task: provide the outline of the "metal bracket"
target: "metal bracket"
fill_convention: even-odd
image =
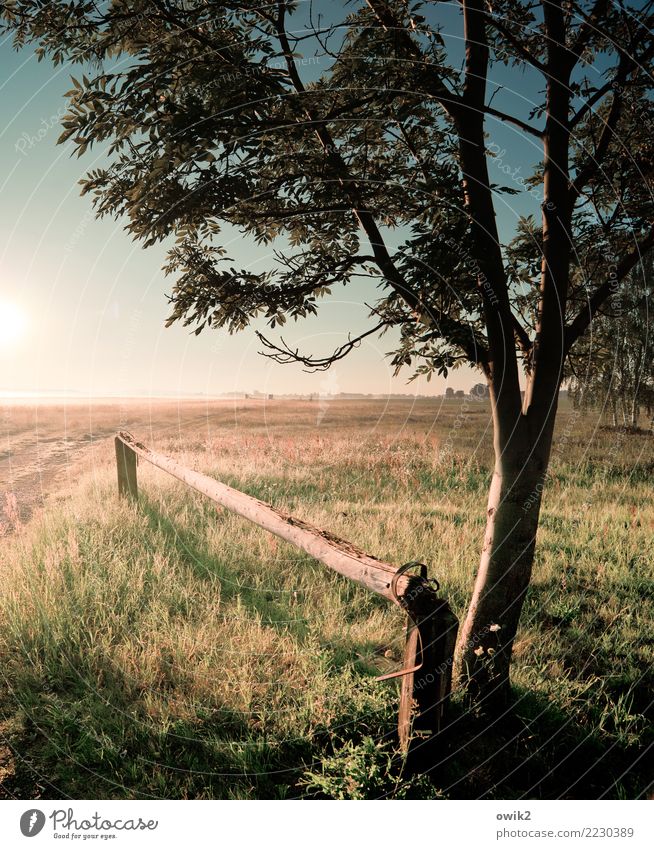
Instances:
[[[407,563],[398,568],[392,579],[390,587],[395,600],[406,611],[409,618],[417,632],[419,661],[416,665],[377,677],[373,680],[380,682],[393,679],[411,674],[422,668],[424,662],[423,655],[423,645],[422,638],[418,624],[411,612],[410,607],[402,596],[397,595],[397,583],[400,577],[413,568],[419,568],[420,572],[418,577],[422,587],[431,585],[436,593],[440,587],[438,580],[427,578],[427,565],[419,561],[415,560]]]

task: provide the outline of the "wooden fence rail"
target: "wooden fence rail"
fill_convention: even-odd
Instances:
[[[147,461],[219,504],[301,549],[331,569],[403,608],[408,614],[403,670],[381,678],[402,677],[402,690],[400,699],[399,736],[402,749],[407,753],[411,747],[420,748],[423,755],[432,748],[429,744],[442,729],[451,683],[452,658],[458,623],[446,601],[438,598],[422,564],[412,563],[398,568],[360,550],[352,544],[203,474],[190,470],[174,460],[148,448],[127,432],[119,432],[115,438],[119,495],[138,499],[137,457]],[[411,566],[421,566],[421,574],[408,574]]]

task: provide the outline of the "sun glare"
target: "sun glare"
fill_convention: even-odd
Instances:
[[[23,311],[17,306],[11,302],[0,300],[0,348],[5,349],[9,348],[21,339],[25,332],[27,324],[26,317]]]

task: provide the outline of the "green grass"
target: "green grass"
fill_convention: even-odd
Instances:
[[[110,450],[66,502],[50,508],[3,546],[0,636],[2,730],[15,761],[3,782],[7,795],[86,798],[282,798],[313,795],[341,798],[390,797],[635,797],[647,794],[646,749],[652,744],[654,511],[651,486],[652,436],[601,431],[564,409],[545,499],[533,582],[515,649],[515,712],[489,729],[465,712],[456,697],[450,743],[442,763],[426,778],[408,780],[393,749],[398,684],[374,682],[375,675],[400,666],[403,618],[391,605],[335,575],[272,536],[211,504],[145,464],[139,465],[139,507],[117,500]],[[465,610],[480,550],[490,455],[487,415],[476,405],[453,432],[459,409],[455,404],[394,410],[373,431],[374,405],[334,405],[319,429],[309,406],[279,407],[274,421],[248,420],[193,444],[160,437],[156,447],[398,564],[416,558],[426,561],[459,617]],[[452,449],[438,456],[450,433]]]

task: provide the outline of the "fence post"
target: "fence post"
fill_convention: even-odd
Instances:
[[[118,437],[115,437],[115,446],[119,495],[138,499],[137,476],[136,464],[137,458],[137,454]]]
[[[458,628],[458,620],[445,600],[438,598],[434,589],[427,582],[422,582],[409,592],[405,598],[408,615],[403,668],[410,670],[402,679],[398,725],[401,750],[407,754],[409,766],[416,771],[432,766],[436,763],[435,740],[447,723],[447,711],[451,688],[453,658]]]

